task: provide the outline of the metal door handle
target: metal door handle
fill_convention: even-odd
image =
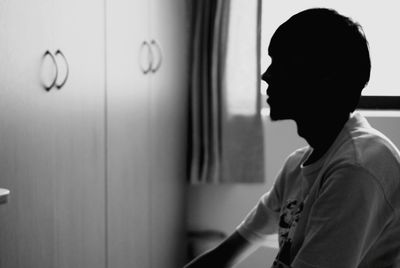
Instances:
[[[56,84],[56,82],[58,75],[58,68],[55,57],[53,55],[49,50],[46,50],[42,57],[43,61],[46,57],[47,56],[49,56],[51,59],[55,68],[55,75],[51,84],[50,82],[50,85],[46,85],[42,80],[42,83],[46,91],[50,91],[52,87]]]
[[[66,69],[65,74],[65,76],[61,83],[56,83],[55,85],[57,89],[61,89],[64,86],[68,79],[69,75],[69,65],[67,60],[65,56],[62,52],[62,51],[58,49],[55,53],[55,57],[56,56],[60,55],[62,57],[65,64]]]
[[[151,46],[156,48],[158,57],[158,61],[156,65],[153,67],[151,71],[154,73],[157,71],[158,71],[162,64],[163,59],[162,55],[162,51],[160,46],[157,41],[153,39],[150,43]]]
[[[0,188],[0,204],[2,204],[7,203],[9,194],[10,194],[10,191],[7,189]]]
[[[145,74],[149,73],[150,72],[152,68],[153,58],[153,54],[151,48],[151,47],[147,41],[143,41],[140,47],[139,54],[139,64],[141,71]],[[148,53],[148,65],[147,67],[143,67],[143,59],[142,61],[143,55],[143,51],[145,47],[147,47]]]

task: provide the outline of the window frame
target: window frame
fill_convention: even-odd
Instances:
[[[368,95],[362,95],[358,104],[357,109],[368,110],[400,110],[400,96],[388,96],[382,95],[384,96]]]

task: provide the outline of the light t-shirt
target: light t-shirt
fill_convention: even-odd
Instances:
[[[313,150],[309,147],[299,149],[289,156],[279,174],[271,190],[262,196],[258,203],[237,228],[238,233],[252,243],[265,239],[267,235],[278,232],[280,249],[274,267],[318,268],[370,268],[400,267],[400,154],[392,142],[380,132],[371,127],[362,115],[355,113],[350,118],[330,148],[320,160],[307,166],[302,166]]]

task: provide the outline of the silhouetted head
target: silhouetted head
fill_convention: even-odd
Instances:
[[[266,72],[262,75],[262,79],[269,84],[267,92],[269,97],[268,102],[271,109],[271,119],[275,120],[284,119],[300,119],[306,117],[337,114],[342,115],[354,111],[358,103],[362,90],[369,81],[371,67],[368,44],[360,25],[331,9],[316,8],[303,11],[293,16],[278,28],[271,39],[268,51],[272,61]]]

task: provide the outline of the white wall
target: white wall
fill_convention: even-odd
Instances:
[[[297,136],[297,131],[296,126],[293,121],[273,122],[266,118],[265,121],[265,132],[266,140],[265,144],[266,162],[266,182],[263,184],[236,184],[214,185],[192,185],[187,187],[188,195],[188,200],[187,225],[189,230],[197,230],[212,229],[222,231],[229,235],[248,212],[256,203],[259,197],[271,187],[276,175],[287,156],[294,150],[305,145],[305,141]],[[400,148],[400,113],[389,116],[384,112],[375,113],[368,117],[369,122],[386,135]],[[257,268],[265,268],[272,262],[276,253],[276,249],[265,248],[261,248],[237,267],[244,268],[248,267]]]

